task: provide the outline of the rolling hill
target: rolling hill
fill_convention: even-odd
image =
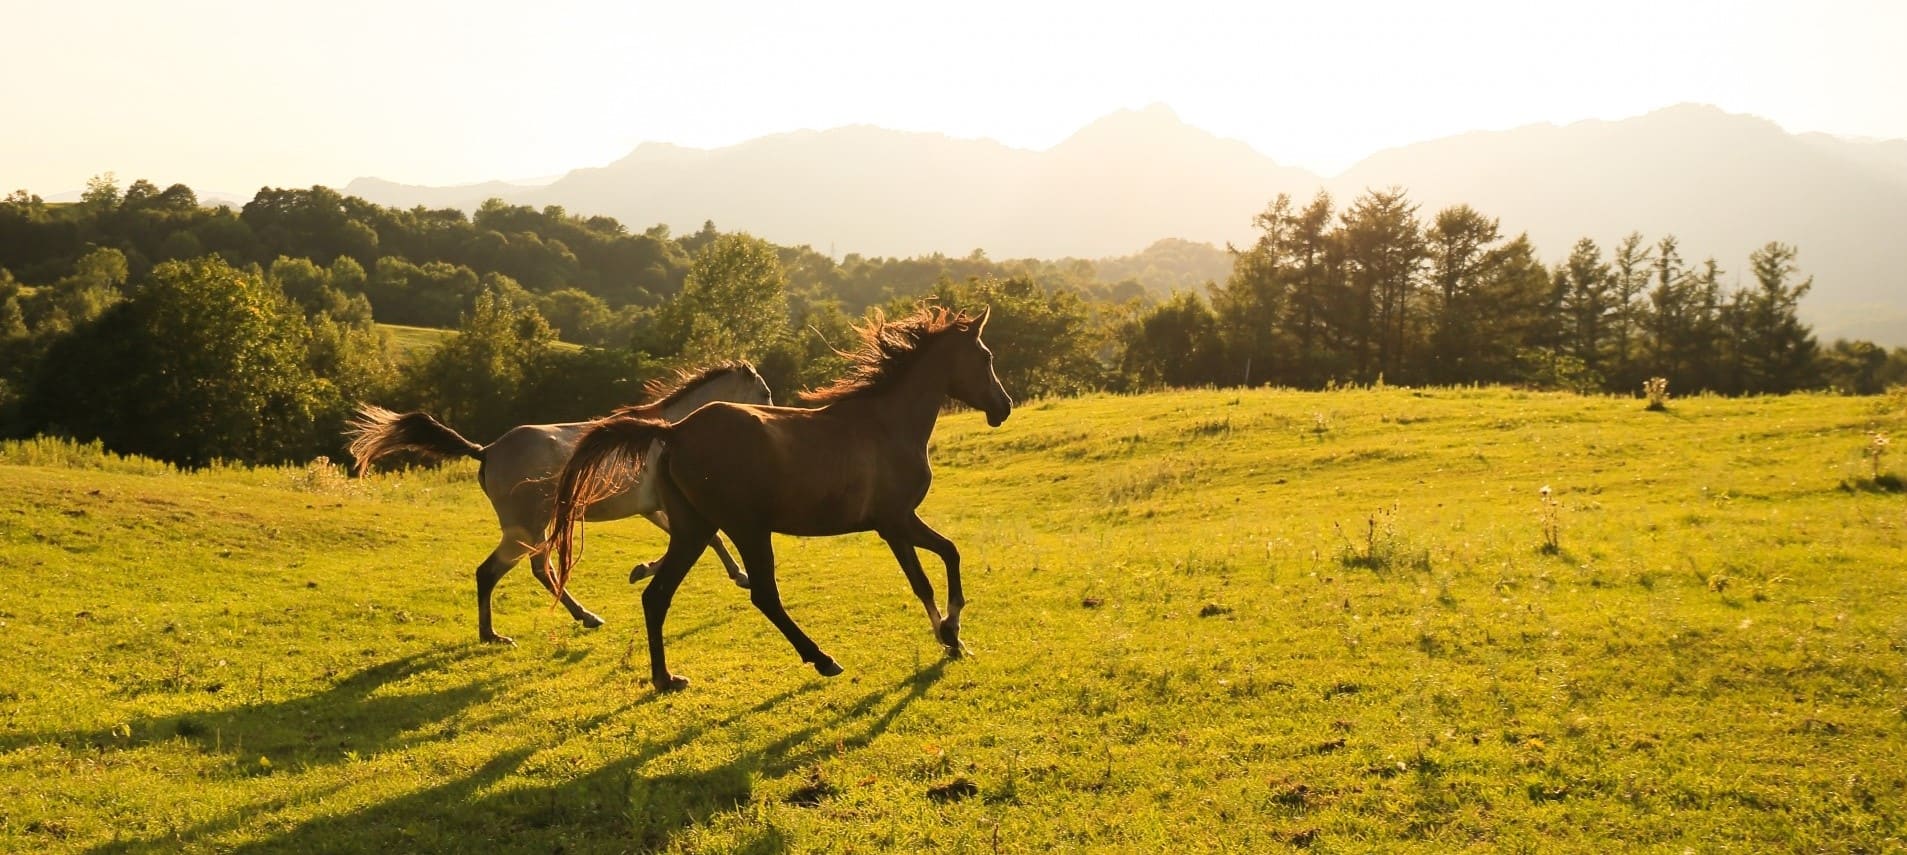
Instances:
[[[1907,141],[1852,141],[1820,134],[1791,134],[1764,119],[1685,104],[1622,121],[1589,121],[1464,134],[1379,152],[1336,177],[1317,176],[1186,124],[1165,106],[1108,115],[1045,152],[1015,149],[993,142],[860,126],[780,134],[710,151],[646,142],[614,164],[574,171],[546,187],[519,188],[496,183],[459,188],[419,188],[371,179],[354,180],[345,190],[383,204],[473,207],[492,194],[518,204],[565,206],[576,213],[606,213],[636,227],[659,222],[690,231],[707,219],[775,241],[870,255],[965,254],[978,247],[997,257],[1101,257],[1128,254],[1166,236],[1219,244],[1250,240],[1252,216],[1280,191],[1305,199],[1323,188],[1343,203],[1368,188],[1404,186],[1427,214],[1461,201],[1499,218],[1508,233],[1528,231],[1546,258],[1558,261],[1581,236],[1610,246],[1630,231],[1678,235],[1685,260],[1715,256],[1727,271],[1745,271],[1749,252],[1773,239],[1796,245],[1816,288],[1804,307],[1824,337],[1850,335],[1907,345],[1907,209]]]

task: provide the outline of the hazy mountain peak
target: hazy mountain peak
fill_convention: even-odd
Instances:
[[[547,188],[498,194],[515,204],[559,204],[574,212],[615,216],[633,229],[660,222],[685,232],[707,220],[784,244],[826,246],[870,256],[963,254],[980,247],[993,257],[1100,258],[1127,254],[1169,235],[1217,245],[1250,241],[1253,216],[1280,192],[1306,201],[1322,187],[1343,207],[1367,188],[1403,186],[1425,217],[1459,202],[1499,219],[1506,234],[1527,233],[1547,259],[1555,262],[1582,236],[1609,248],[1633,230],[1651,240],[1674,233],[1687,260],[1714,256],[1732,275],[1745,272],[1749,252],[1774,239],[1798,246],[1801,267],[1817,281],[1809,301],[1826,337],[1844,330],[1885,342],[1907,342],[1907,310],[1900,309],[1907,234],[1907,142],[1857,143],[1820,135],[1791,135],[1765,119],[1689,102],[1624,120],[1595,120],[1462,134],[1379,152],[1331,180],[1280,165],[1244,144],[1187,124],[1166,104],[1111,112],[1047,151],[1016,150],[996,142],[857,126],[775,135],[713,150],[646,142],[607,168],[579,169]],[[367,184],[352,187],[385,204],[477,204],[481,194]],[[1838,304],[1865,326],[1829,322],[1827,309]]]
[[[1206,131],[1184,123],[1175,111],[1163,103],[1156,103],[1141,109],[1121,109],[1088,124],[1061,143],[1055,149],[1086,144],[1117,143],[1136,140],[1148,143],[1169,142],[1176,140],[1215,140],[1219,138]]]
[[[1607,123],[1639,129],[1655,130],[1660,129],[1726,134],[1751,133],[1787,137],[1787,132],[1771,120],[1749,114],[1733,113],[1711,104],[1685,102],[1649,112],[1633,120]]]

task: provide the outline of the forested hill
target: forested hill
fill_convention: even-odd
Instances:
[[[1531,239],[1467,204],[1428,210],[1402,189],[1267,200],[1254,219],[1256,236],[1228,252],[1206,244],[1162,240],[1136,256],[1101,260],[994,260],[983,253],[887,258],[830,255],[713,226],[677,235],[664,225],[634,232],[614,218],[488,200],[472,216],[454,208],[389,208],[326,188],[262,190],[241,208],[201,206],[190,188],[98,178],[76,204],[51,204],[23,190],[0,200],[0,435],[58,434],[194,466],[216,460],[285,461],[339,453],[339,426],[357,401],[427,410],[482,441],[513,424],[589,417],[640,397],[643,380],[738,357],[756,362],[779,401],[837,377],[861,326],[929,304],[994,310],[987,332],[1002,380],[1017,398],[1209,385],[1498,384],[1632,393],[1649,377],[1666,378],[1675,393],[1754,394],[1825,388],[1870,394],[1907,379],[1907,351],[1851,340],[1823,345],[1797,314],[1814,281],[1807,252],[1774,240],[1739,258],[1694,257],[1672,233],[1574,240],[1562,262],[1548,265]],[[457,330],[439,348],[405,360],[381,323]]]
[[[782,134],[710,151],[647,142],[614,164],[580,169],[545,187],[414,188],[362,179],[347,190],[385,204],[475,206],[498,191],[508,201],[610,215],[629,223],[665,223],[685,231],[708,219],[776,241],[876,255],[965,254],[978,247],[997,257],[1102,257],[1129,254],[1165,236],[1219,245],[1250,240],[1253,216],[1278,192],[1307,199],[1322,187],[1343,203],[1370,188],[1404,187],[1429,211],[1464,202],[1497,217],[1509,233],[1527,232],[1551,264],[1580,236],[1611,244],[1630,231],[1678,235],[1688,256],[1739,259],[1772,239],[1798,245],[1816,282],[1803,311],[1825,333],[1907,345],[1907,231],[1907,141],[1868,143],[1789,133],[1762,119],[1686,104],[1624,121],[1594,121],[1462,135],[1380,152],[1333,179],[1317,176],[1186,124],[1163,106],[1109,115],[1046,152],[1011,149],[994,142],[860,127]]]

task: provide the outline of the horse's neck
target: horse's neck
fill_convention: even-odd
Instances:
[[[925,358],[918,364],[887,393],[870,400],[880,413],[880,417],[892,424],[911,441],[916,440],[925,448],[947,396],[947,368],[943,360],[923,354]]]
[[[663,406],[656,407],[652,416],[671,422],[678,421],[706,404],[719,400],[738,400],[737,397],[727,394],[730,384],[726,378],[717,378],[703,383],[690,390],[679,398]]]

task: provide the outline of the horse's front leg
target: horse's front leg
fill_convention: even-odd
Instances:
[[[909,582],[910,586],[926,611],[932,631],[951,657],[957,658],[967,652],[958,635],[958,614],[963,601],[959,597],[958,552],[951,542],[914,517],[904,525],[883,529],[878,532],[888,544]],[[915,550],[916,546],[929,549],[941,558],[948,568],[949,592],[949,613],[944,617],[935,602],[933,590]]]
[[[946,616],[935,627],[937,637],[951,657],[957,658],[968,652],[959,638],[960,618],[965,602],[960,571],[960,554],[953,542],[939,533],[919,518],[917,514],[911,514],[904,528],[915,545],[935,553],[945,565],[948,591]]]

